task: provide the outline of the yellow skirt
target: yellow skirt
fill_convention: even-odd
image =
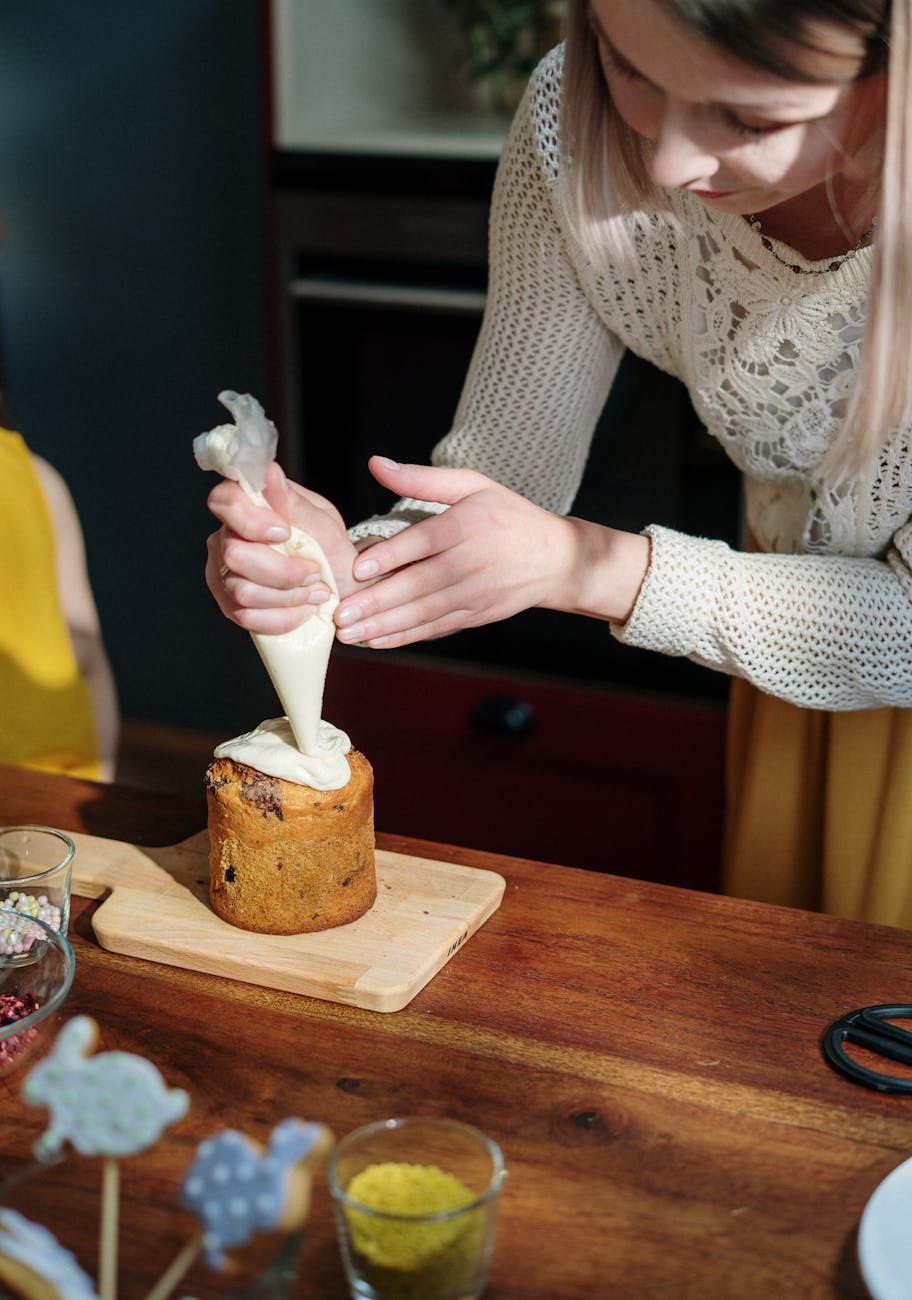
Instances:
[[[723,866],[723,891],[730,895],[825,912],[850,918],[912,928],[912,710],[889,708],[833,713],[802,709],[761,693],[742,680],[733,680],[729,707],[727,773],[727,819]]]

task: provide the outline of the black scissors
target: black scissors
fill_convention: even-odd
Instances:
[[[821,1044],[824,1055],[832,1067],[853,1081],[882,1092],[912,1095],[912,1079],[882,1073],[860,1065],[848,1055],[843,1045],[848,1042],[868,1050],[879,1056],[912,1066],[912,1032],[888,1022],[894,1019],[912,1019],[912,1004],[887,1004],[867,1007],[848,1013],[831,1024],[822,1036]]]

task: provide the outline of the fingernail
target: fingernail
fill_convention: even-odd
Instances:
[[[398,470],[402,467],[400,464],[392,459],[382,455],[378,455],[376,458],[378,462],[386,468],[392,470]]]
[[[345,642],[361,642],[364,638],[364,624],[358,623],[349,627],[347,626],[340,628],[338,634],[339,639]]]
[[[338,611],[335,621],[339,627],[347,627],[362,617],[362,609],[356,605],[351,605],[345,607]]]
[[[265,540],[270,543],[279,543],[288,540],[291,532],[286,528],[278,526],[272,526],[267,531],[265,535]]]
[[[359,580],[368,578],[378,573],[380,567],[376,560],[364,558],[356,561],[353,569],[354,577]]]
[[[330,594],[326,588],[320,588],[320,589],[307,593],[306,600],[308,604],[321,604],[326,602],[329,598]]]

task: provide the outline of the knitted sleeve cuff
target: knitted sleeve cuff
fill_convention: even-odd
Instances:
[[[393,537],[407,527],[431,516],[442,513],[449,507],[439,503],[420,502],[412,499],[402,499],[385,515],[372,517],[346,530],[350,539],[360,551],[377,541]]]
[[[728,584],[725,577],[733,554],[725,542],[688,536],[657,525],[651,525],[643,531],[651,540],[651,557],[649,567],[633,611],[626,624],[612,626],[613,635],[622,643],[671,655],[685,656],[715,668],[729,671],[724,638],[719,636],[717,626],[720,593]]]
[[[912,589],[899,535],[886,563],[875,558],[734,552],[723,542],[691,537],[654,525],[645,530],[652,543],[651,563],[628,624],[611,629],[620,642],[679,656],[752,682],[760,689],[798,706],[839,711],[883,706],[912,707]]]

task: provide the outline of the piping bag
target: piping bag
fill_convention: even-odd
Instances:
[[[322,752],[338,747],[338,730],[321,720],[322,699],[328,661],[335,635],[333,613],[339,601],[338,590],[328,561],[316,540],[292,525],[290,538],[273,546],[277,551],[314,560],[319,565],[321,578],[332,593],[330,599],[314,607],[314,612],[301,626],[282,634],[250,634],[284,709],[297,749],[304,755],[318,759]],[[269,508],[263,493],[266,469],[274,459],[278,441],[278,432],[255,397],[226,390],[217,397],[234,418],[234,424],[219,426],[193,439],[194,458],[201,469],[215,471],[237,482],[256,506]]]

